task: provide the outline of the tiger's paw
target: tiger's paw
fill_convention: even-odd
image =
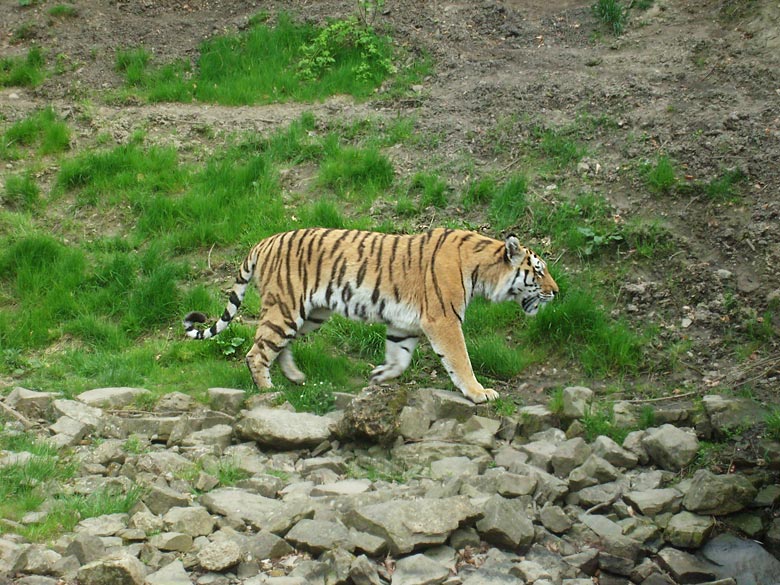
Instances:
[[[499,393],[492,389],[488,388],[484,388],[478,391],[463,391],[464,395],[476,404],[479,404],[495,400],[499,397]]]

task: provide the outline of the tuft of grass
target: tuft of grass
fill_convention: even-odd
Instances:
[[[767,435],[775,441],[780,441],[780,408],[774,406],[766,415],[765,422]]]
[[[627,19],[627,10],[619,0],[598,0],[592,7],[592,11],[597,18],[607,25],[615,36],[620,36],[624,32]]]
[[[410,193],[415,192],[420,192],[420,206],[423,208],[430,206],[438,208],[444,208],[447,204],[447,196],[448,186],[446,182],[437,175],[430,173],[418,172],[413,177],[411,182]]]
[[[283,389],[283,393],[287,401],[294,407],[297,412],[309,412],[321,415],[328,413],[333,409],[335,401],[332,386],[326,383],[316,383],[309,382],[300,386],[288,386]]]
[[[747,177],[744,172],[738,169],[725,171],[718,177],[702,185],[702,189],[705,195],[712,200],[717,202],[721,202],[733,200],[736,196],[737,192],[737,186],[745,181]]]
[[[463,198],[463,204],[466,209],[471,209],[477,205],[484,205],[489,203],[494,198],[497,188],[497,182],[491,177],[483,177],[470,183]]]
[[[675,186],[677,182],[677,174],[672,160],[667,155],[660,155],[654,163],[647,163],[644,167],[643,171],[645,180],[648,186],[653,192],[666,194],[670,192]]]
[[[650,405],[644,405],[640,411],[638,425],[640,429],[647,429],[656,426],[656,422],[655,409]]]
[[[599,436],[606,436],[612,439],[619,444],[622,444],[630,430],[628,429],[619,427],[614,424],[614,415],[610,404],[601,408],[592,408],[588,410],[581,420],[585,431],[585,437],[587,441],[591,442]]]
[[[355,196],[357,199],[371,202],[383,190],[389,187],[394,179],[394,171],[392,163],[378,149],[371,147],[363,149],[351,147],[342,147],[326,156],[321,165],[318,179],[320,184],[333,190],[337,195],[347,197]]]
[[[4,150],[16,146],[30,147],[37,146],[38,155],[45,155],[54,154],[68,150],[70,145],[70,131],[68,127],[51,107],[47,107],[32,114],[26,118],[12,125],[3,135]]]
[[[0,57],[0,87],[34,87],[40,84],[45,79],[46,75],[44,68],[45,64],[44,56],[42,50],[38,47],[33,47],[28,52],[26,57]]]
[[[528,325],[524,332],[524,337],[531,343],[543,344],[548,347],[562,349],[581,364],[587,374],[623,373],[632,373],[639,370],[643,362],[643,347],[645,340],[631,330],[625,322],[612,320],[605,309],[601,307],[591,295],[582,290],[565,290],[556,301],[528,321]]]
[[[504,336],[493,333],[483,333],[482,335],[468,339],[467,345],[472,364],[476,372],[496,379],[507,380],[517,375],[529,365],[538,359],[536,355],[527,348],[514,348],[510,346]]]
[[[522,223],[528,207],[527,197],[528,181],[524,175],[513,175],[496,191],[490,203],[489,216],[496,230],[503,230]]]
[[[58,4],[49,8],[47,12],[51,17],[56,18],[72,18],[78,16],[78,9],[74,6],[67,4]]]
[[[534,133],[538,143],[538,148],[545,156],[549,158],[551,163],[554,168],[561,169],[576,163],[585,155],[586,151],[585,147],[569,136],[569,132],[565,130],[549,129],[536,129]]]
[[[558,415],[562,415],[564,407],[564,402],[563,398],[564,396],[562,387],[557,387],[551,391],[548,401],[548,408],[553,414]]]
[[[517,404],[511,400],[500,397],[491,403],[493,410],[497,415],[502,416],[510,416],[514,415],[517,411]]]
[[[634,218],[624,224],[621,232],[627,244],[634,249],[639,257],[647,259],[658,259],[671,253],[676,247],[674,238],[669,229],[657,220],[647,220]]]
[[[21,211],[34,211],[40,199],[40,189],[29,172],[25,173],[6,176],[5,188],[5,192],[2,203],[10,209]]]

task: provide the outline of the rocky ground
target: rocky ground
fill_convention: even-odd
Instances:
[[[6,411],[15,413],[18,430],[44,424],[54,444],[74,451],[79,471],[68,490],[84,494],[115,487],[121,493],[140,486],[142,496],[129,512],[83,519],[74,530],[50,544],[30,544],[10,532],[0,536],[0,581],[26,585],[80,584],[321,585],[525,584],[548,585],[716,583],[720,585],[776,585],[780,578],[780,519],[772,516],[780,501],[780,442],[763,441],[760,462],[735,451],[731,468],[719,473],[696,467],[700,436],[715,440],[757,412],[754,401],[706,395],[700,410],[682,402],[659,410],[658,426],[629,433],[621,445],[604,435],[586,442],[581,418],[595,397],[590,388],[568,387],[559,417],[538,405],[498,419],[451,391],[421,390],[403,401],[388,402],[388,389],[375,387],[357,395],[340,395],[335,412],[322,417],[269,406],[269,396],[254,396],[244,405],[244,391],[218,388],[209,391],[216,411],[199,406],[187,395],[171,393],[151,413],[128,410],[144,389],[100,388],[66,401],[53,394],[16,389],[5,400]],[[227,483],[215,470],[230,467],[241,470],[243,479]],[[9,452],[0,454],[0,467],[33,455]],[[35,523],[50,511],[46,503],[21,523]],[[638,404],[622,403],[619,410],[625,418],[637,416]]]

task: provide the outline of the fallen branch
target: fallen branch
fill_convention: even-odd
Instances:
[[[638,403],[646,403],[677,399],[699,394],[699,391],[692,391],[684,393],[673,395],[659,397],[643,399],[634,399],[625,401],[625,402],[637,404]]]
[[[5,402],[0,401],[0,406],[5,412],[9,414],[23,424],[25,429],[29,429],[35,426],[35,424],[20,413],[11,407],[4,403]]]

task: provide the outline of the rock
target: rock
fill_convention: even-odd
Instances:
[[[474,476],[479,474],[479,464],[466,457],[450,457],[431,462],[431,477],[434,479],[443,479],[466,475],[472,475]]]
[[[633,431],[628,433],[622,444],[622,447],[636,456],[640,465],[646,465],[649,463],[650,459],[649,455],[641,442],[647,434],[647,432],[643,430],[639,431]]]
[[[586,443],[584,439],[578,437],[566,441],[558,445],[554,450],[551,457],[551,462],[555,475],[559,477],[566,477],[576,468],[582,465],[591,454],[591,447]]]
[[[60,560],[61,555],[55,551],[50,549],[43,545],[33,544],[23,549],[20,555],[18,555],[11,572],[18,572],[43,575],[47,574],[51,574],[53,566]]]
[[[725,397],[717,395],[707,395],[702,398],[703,407],[713,429],[719,437],[723,437],[741,428],[751,428],[757,420],[761,420],[765,417],[766,408],[751,399],[734,397]]]
[[[701,560],[691,554],[669,547],[661,549],[658,553],[658,558],[662,567],[678,582],[685,583],[700,583],[713,580],[716,576],[714,565]]]
[[[406,439],[415,440],[423,439],[430,426],[430,420],[428,414],[421,408],[409,406],[404,406],[400,412],[398,420],[398,433]]]
[[[95,389],[80,393],[76,398],[79,401],[90,406],[108,409],[120,409],[131,405],[141,396],[150,396],[151,394],[148,390],[140,388],[118,387],[113,388],[103,388]]]
[[[85,533],[97,536],[112,536],[121,530],[127,527],[129,516],[123,513],[116,513],[84,519],[80,521],[73,530],[77,533]]]
[[[552,461],[553,455],[560,447],[545,441],[534,441],[529,443],[519,446],[520,451],[528,455],[528,462],[548,473],[552,471]]]
[[[0,575],[12,572],[18,560],[24,552],[24,548],[18,544],[0,536]]]
[[[363,479],[346,479],[324,484],[313,488],[310,494],[312,497],[331,496],[346,496],[355,495],[367,492],[371,489],[372,484],[369,480]]]
[[[673,488],[665,488],[661,489],[654,489],[642,491],[632,491],[625,494],[624,499],[640,511],[644,515],[652,517],[662,513],[675,513],[679,511],[682,499],[682,494],[677,490]]]
[[[518,413],[520,424],[519,434],[525,436],[529,436],[535,433],[552,427],[555,422],[555,417],[551,411],[546,407],[541,405],[532,405],[519,408]]]
[[[617,501],[625,490],[625,485],[619,481],[615,481],[584,488],[570,495],[567,499],[568,503],[575,504],[584,507],[591,507]]]
[[[192,583],[186,570],[181,560],[174,560],[157,571],[146,576],[145,585],[191,585]]]
[[[220,454],[230,445],[233,432],[233,428],[228,425],[220,424],[209,428],[194,432],[188,435],[181,443],[183,447],[214,446],[218,448]]]
[[[561,534],[567,532],[573,525],[572,521],[561,507],[553,505],[548,502],[544,504],[539,513],[539,517],[541,522],[546,529],[556,534]]]
[[[215,520],[203,506],[192,506],[190,507],[174,507],[167,511],[163,517],[163,522],[166,530],[176,532],[187,534],[193,537],[210,535],[214,528]]]
[[[616,467],[628,469],[632,469],[637,465],[639,458],[636,454],[622,447],[609,437],[603,436],[599,436],[593,442],[591,446],[595,454]]]
[[[452,532],[462,524],[476,519],[480,513],[466,498],[458,496],[439,499],[409,500],[392,500],[387,502],[357,507],[348,513],[345,519],[347,524],[357,529],[381,537],[386,541],[391,554],[395,555],[407,553],[422,545],[435,545],[444,543]]]
[[[259,529],[267,529],[272,520],[283,512],[284,504],[280,501],[264,497],[241,489],[228,487],[229,488],[220,488],[201,496],[201,504],[213,513],[234,517]]]
[[[715,526],[715,521],[709,516],[703,516],[686,511],[682,511],[672,516],[668,523],[664,532],[664,539],[670,544],[675,547],[682,548],[699,548],[709,537]]]
[[[325,581],[327,584],[340,585],[347,585],[349,578],[350,569],[356,557],[349,552],[341,548],[336,548],[326,552],[320,556],[319,561],[326,565]]]
[[[603,459],[595,455],[590,455],[583,464],[572,471],[568,476],[569,488],[574,491],[602,483],[613,482],[621,473],[613,466]]]
[[[47,418],[56,394],[48,392],[41,392],[29,390],[21,387],[15,387],[5,398],[6,404],[27,418],[34,420]]]
[[[149,543],[154,547],[160,550],[165,551],[188,552],[192,547],[193,543],[193,539],[191,535],[177,532],[165,532],[154,535],[149,539]]]
[[[533,541],[535,534],[532,522],[527,516],[525,505],[522,501],[515,499],[507,499],[495,494],[485,503],[482,510],[484,516],[477,522],[476,527],[483,539],[499,546],[506,546],[513,549],[530,545]]]
[[[464,397],[461,393],[436,389],[422,389],[416,392],[414,399],[427,414],[430,420],[453,419],[460,422],[464,422],[474,414],[476,408],[474,403]]]
[[[401,411],[407,405],[408,395],[407,390],[386,386],[369,386],[361,391],[344,410],[344,414],[336,430],[340,437],[361,439],[381,443],[389,443],[397,436]]]
[[[144,564],[136,558],[128,555],[102,559],[83,566],[78,570],[78,579],[79,585],[144,585],[146,570]]]
[[[270,559],[276,559],[287,555],[295,551],[284,539],[266,530],[262,529],[246,537],[244,545],[251,558],[259,560]]]
[[[209,388],[207,392],[209,399],[209,403],[213,409],[222,412],[232,415],[238,414],[246,397],[246,393],[244,390],[227,388]]]
[[[649,429],[642,440],[642,444],[653,462],[662,468],[672,471],[678,471],[692,462],[698,452],[699,443],[694,433],[685,431],[674,426],[667,424],[654,429]]]
[[[626,576],[633,570],[641,550],[641,544],[635,540],[625,536],[621,526],[605,517],[591,514],[584,514],[579,517],[581,522],[596,534],[601,547],[601,551],[598,558],[600,569]]]
[[[579,419],[586,415],[592,404],[594,394],[592,390],[586,387],[578,386],[565,387],[562,392],[563,404],[563,409],[562,414],[564,418],[571,419]]]
[[[755,497],[757,492],[756,488],[741,474],[716,475],[706,470],[700,469],[695,474],[682,502],[685,509],[702,514],[723,515],[739,511],[751,503]]]
[[[497,469],[495,470],[488,470],[485,474],[487,477],[491,471],[495,471],[497,476],[496,491],[501,496],[511,498],[526,495],[531,495],[535,492],[538,481],[537,477],[521,475]]]
[[[75,556],[82,565],[98,560],[106,555],[106,549],[101,538],[95,535],[86,533],[75,534],[75,536],[65,550],[65,554]]]
[[[260,406],[251,410],[237,423],[236,428],[240,436],[277,449],[291,449],[316,446],[330,437],[332,421],[328,418],[306,413],[294,413],[281,409],[269,408]]]
[[[338,523],[334,522],[306,519],[302,519],[286,534],[285,539],[295,547],[306,550],[316,555],[335,548],[340,548],[352,550],[352,543],[348,529]]]
[[[417,554],[402,558],[397,561],[395,570],[392,578],[391,585],[437,585],[443,583],[449,576],[449,570],[437,562],[422,554]]]
[[[734,578],[739,585],[776,585],[780,580],[780,561],[755,542],[751,540],[742,539],[729,534],[721,534],[711,540],[702,547],[700,551],[702,556],[713,564],[715,577],[721,579]]]
[[[189,505],[190,501],[188,496],[169,487],[157,485],[152,485],[148,490],[142,500],[153,514],[162,515],[175,507],[185,507]]]
[[[67,416],[80,422],[87,426],[91,432],[96,430],[101,431],[105,426],[104,412],[101,409],[89,406],[77,401],[71,400],[58,399],[53,401],[53,409],[61,416]]]
[[[225,539],[212,542],[203,547],[197,554],[197,559],[201,567],[208,571],[214,571],[221,572],[237,564],[241,559],[241,550],[239,545],[233,540]]]
[[[354,559],[349,571],[349,576],[354,585],[382,585],[375,565],[364,555],[360,555]]]
[[[519,578],[500,571],[495,571],[488,569],[480,569],[475,572],[465,577],[462,582],[462,585],[526,585],[525,581]]]
[[[453,443],[442,441],[432,441],[424,440],[420,442],[400,445],[393,448],[392,457],[394,461],[408,468],[416,466],[426,467],[439,460],[451,457],[465,457],[469,459],[482,459],[486,460],[490,457],[486,449],[478,446],[460,443]]]

